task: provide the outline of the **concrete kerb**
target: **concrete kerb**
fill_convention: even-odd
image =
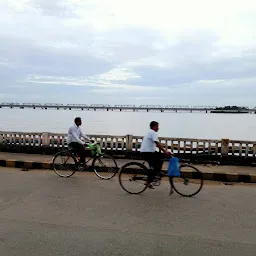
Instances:
[[[31,169],[53,169],[52,166],[52,164],[47,162],[39,162],[29,161],[11,160],[0,160],[0,166],[3,167],[12,167],[16,168]]]
[[[225,182],[237,182],[252,183],[256,183],[256,174],[250,174],[252,173],[245,174],[235,173],[231,173],[225,172],[227,173],[209,172],[204,172],[203,174],[204,180],[220,181]],[[29,170],[30,169],[53,169],[52,163],[46,162],[25,161],[15,160],[6,160],[0,159],[0,166],[3,167],[11,167],[25,169]]]

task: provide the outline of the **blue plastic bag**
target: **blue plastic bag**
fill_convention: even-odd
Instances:
[[[169,162],[168,171],[168,176],[175,177],[179,177],[181,176],[180,171],[179,163],[179,159],[175,157],[171,158],[170,158]]]

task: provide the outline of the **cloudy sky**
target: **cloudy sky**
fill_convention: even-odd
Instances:
[[[54,102],[64,103],[107,104],[129,104],[142,105],[146,104],[175,105],[239,105],[256,106],[256,0],[250,0],[137,0],[0,0],[0,101],[31,102],[47,103]]]

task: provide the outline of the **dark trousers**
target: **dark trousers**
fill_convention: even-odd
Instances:
[[[163,155],[159,152],[143,152],[141,153],[144,160],[146,160],[149,164],[151,168],[149,171],[148,178],[149,180],[147,181],[151,182],[154,180],[155,176],[161,172],[163,163]]]
[[[72,142],[67,145],[71,148],[72,148],[72,150],[73,152],[78,154],[80,158],[80,162],[83,164],[85,164],[85,161],[86,153],[85,149],[83,145],[77,142]]]

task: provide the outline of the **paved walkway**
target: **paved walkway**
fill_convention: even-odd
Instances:
[[[202,172],[205,174],[204,177],[206,179],[212,180],[233,181],[256,182],[256,167],[240,166],[229,166],[207,165],[194,165]],[[26,154],[18,153],[12,153],[0,152],[0,160],[4,160],[24,162],[28,162],[47,163],[48,165],[41,166],[43,168],[49,168],[53,156],[49,155]],[[125,159],[117,159],[118,167],[119,167],[132,160]],[[163,170],[167,170],[168,162],[165,162],[163,166]],[[13,162],[10,166],[13,167],[15,166]]]
[[[168,183],[164,182],[154,190],[147,190],[141,195],[130,195],[122,190],[116,178],[108,181],[101,180],[92,173],[77,173],[69,179],[59,178],[53,171],[41,171],[33,170],[26,172],[21,172],[11,168],[0,168],[0,256],[26,256],[30,255],[47,256],[103,256],[131,256],[135,255],[144,256],[196,256],[200,255],[215,256],[256,256],[256,210],[255,205],[256,185],[252,184],[246,185],[236,184],[232,186],[227,186],[220,184],[206,184],[201,192],[195,198],[183,198],[175,194],[168,196]]]

